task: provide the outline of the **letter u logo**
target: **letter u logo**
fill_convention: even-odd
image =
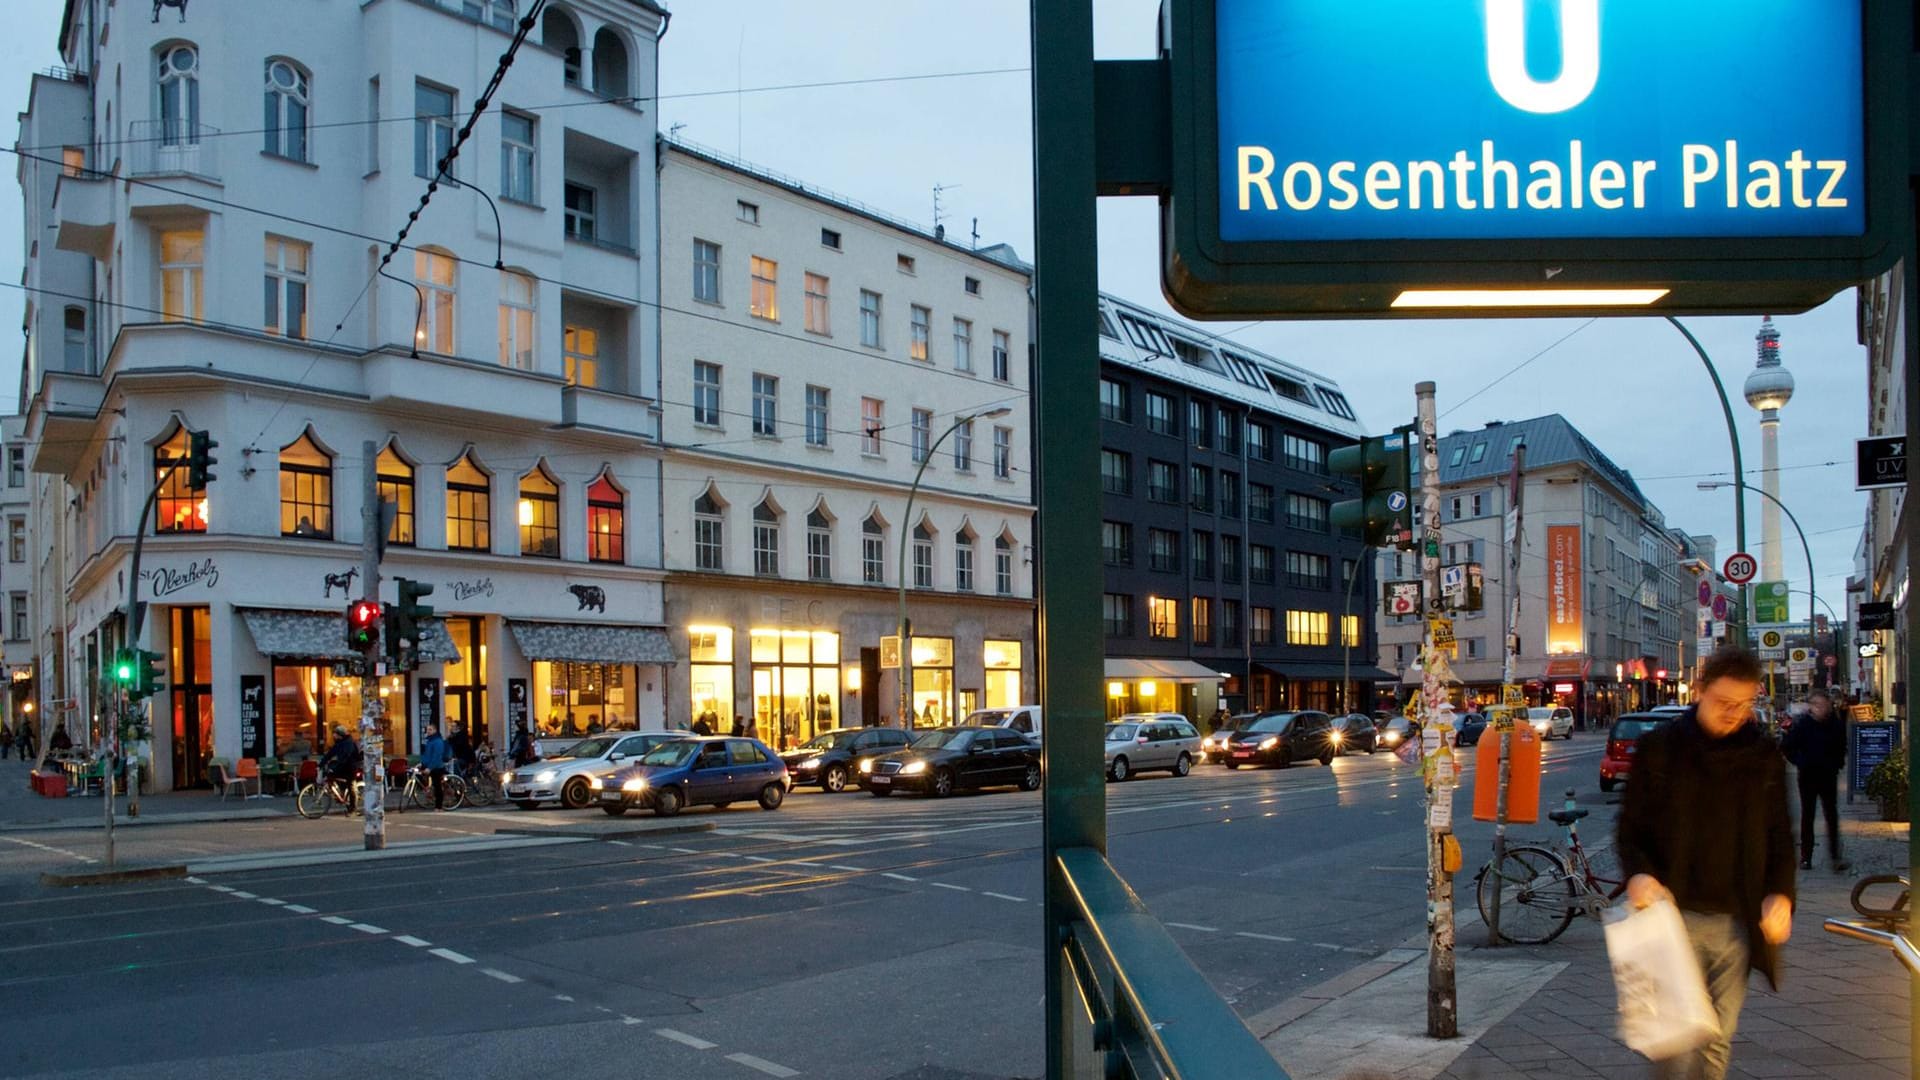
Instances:
[[[1599,72],[1599,0],[1560,0],[1561,14],[1562,63],[1560,73],[1554,81],[1543,84],[1529,76],[1526,64],[1525,0],[1486,0],[1487,46],[1487,67],[1494,90],[1508,103],[1524,111],[1541,114],[1561,113],[1582,104],[1595,89]]]

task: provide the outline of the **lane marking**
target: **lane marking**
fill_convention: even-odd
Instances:
[[[475,963],[475,960],[462,954],[446,948],[434,948],[430,950],[430,954],[455,963],[463,965]]]
[[[892,872],[883,872],[881,876],[892,879],[905,882],[917,882],[919,879],[915,877],[903,874]]]
[[[797,1070],[744,1053],[726,1054],[727,1059],[746,1066],[767,1075],[780,1078],[794,1077],[800,1075]]]
[[[674,846],[667,849],[678,853],[689,854],[699,853],[697,849]]]
[[[288,902],[286,901],[274,898],[261,897],[256,899],[261,903],[272,906],[278,906],[282,907],[287,906]]]
[[[615,846],[630,847],[635,846],[627,841],[617,840],[610,840],[607,842]]]
[[[971,892],[971,888],[963,886],[942,882],[936,882],[932,883],[933,887],[948,889],[954,891]]]
[[[575,998],[569,995],[560,994],[553,995],[554,1000],[569,1003],[575,1002]]]
[[[1014,902],[1025,902],[1025,898],[1001,893],[983,890],[981,895]]]
[[[61,848],[15,837],[0,837],[10,842],[42,851],[65,856],[89,864],[98,863],[98,859]]]
[[[213,891],[230,894],[236,891],[234,888],[218,884],[207,886]]]
[[[350,928],[360,932],[372,935],[383,935],[388,933],[387,929],[365,923],[353,923]]]
[[[186,883],[197,885],[206,885],[207,883],[201,878],[189,876],[183,879]]]
[[[235,890],[230,893],[234,898],[246,900],[258,899],[257,895],[250,892]]]
[[[392,940],[414,948],[421,948],[430,945],[430,942],[410,935],[395,935]]]
[[[865,868],[855,866],[840,864],[828,864],[828,868],[845,872],[858,873],[863,873],[867,872]]]
[[[769,863],[779,861],[770,857],[749,854],[742,857],[748,860],[763,863]]]
[[[718,1044],[710,1042],[692,1035],[669,1028],[654,1029],[654,1034],[697,1050],[707,1050],[715,1048]]]
[[[1309,943],[1310,947],[1318,948],[1333,951],[1343,951],[1343,947],[1336,944],[1317,942]]]
[[[525,982],[522,978],[497,969],[487,968],[482,970],[482,974],[508,984],[515,984]]]
[[[316,914],[316,909],[302,905],[294,904],[287,904],[284,909],[289,912],[305,915]]]
[[[352,926],[353,920],[336,915],[322,916],[321,921],[340,926]]]
[[[1169,921],[1165,925],[1172,927],[1176,927],[1200,932],[1213,933],[1219,932],[1219,928],[1179,922],[1173,922]]]
[[[1254,939],[1285,943],[1293,943],[1298,939],[1287,936],[1266,934],[1262,933],[1241,931],[1235,935]]]

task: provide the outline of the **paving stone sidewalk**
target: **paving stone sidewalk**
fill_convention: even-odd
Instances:
[[[29,786],[30,763],[10,758],[0,761],[0,832],[29,830],[104,827],[104,813],[100,794],[51,799],[33,792]],[[212,791],[199,791],[148,793],[140,796],[140,817],[129,819],[126,795],[116,795],[116,823],[126,825],[201,822],[283,817],[295,813],[294,800],[287,796],[265,799],[246,799],[236,794],[225,801]]]

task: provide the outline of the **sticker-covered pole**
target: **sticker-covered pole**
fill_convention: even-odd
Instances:
[[[1457,851],[1451,825],[1453,796],[1458,769],[1452,755],[1452,728],[1441,706],[1447,701],[1444,668],[1441,633],[1452,636],[1441,590],[1440,489],[1434,382],[1424,381],[1416,385],[1418,434],[1420,439],[1420,553],[1427,603],[1421,703],[1423,751],[1428,813],[1426,817],[1429,950],[1427,1009],[1427,1035],[1434,1038],[1451,1038],[1458,1035],[1454,945],[1455,941],[1453,885],[1450,852]]]

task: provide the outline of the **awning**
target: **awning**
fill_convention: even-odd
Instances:
[[[656,627],[508,620],[508,626],[524,656],[530,660],[623,664],[672,664],[676,662],[672,642],[665,630]]]
[[[1179,659],[1123,658],[1110,657],[1105,659],[1105,676],[1109,679],[1152,679],[1176,682],[1217,681],[1222,678],[1219,672],[1196,662]]]
[[[1546,662],[1542,678],[1549,680],[1553,679],[1584,678],[1589,674],[1592,662],[1590,657],[1575,655],[1551,658]]]
[[[1397,680],[1395,675],[1370,664],[1355,660],[1350,668],[1338,662],[1256,662],[1254,667],[1278,677],[1293,679],[1328,679],[1339,680],[1345,675],[1355,682],[1383,681],[1392,682]]]
[[[241,608],[240,613],[262,655],[284,658],[315,660],[348,660],[361,655],[346,644],[346,622],[344,612],[324,612],[260,608]],[[429,619],[421,623],[422,640],[418,652],[420,659],[430,662],[458,663],[461,656],[447,632],[443,620]]]

